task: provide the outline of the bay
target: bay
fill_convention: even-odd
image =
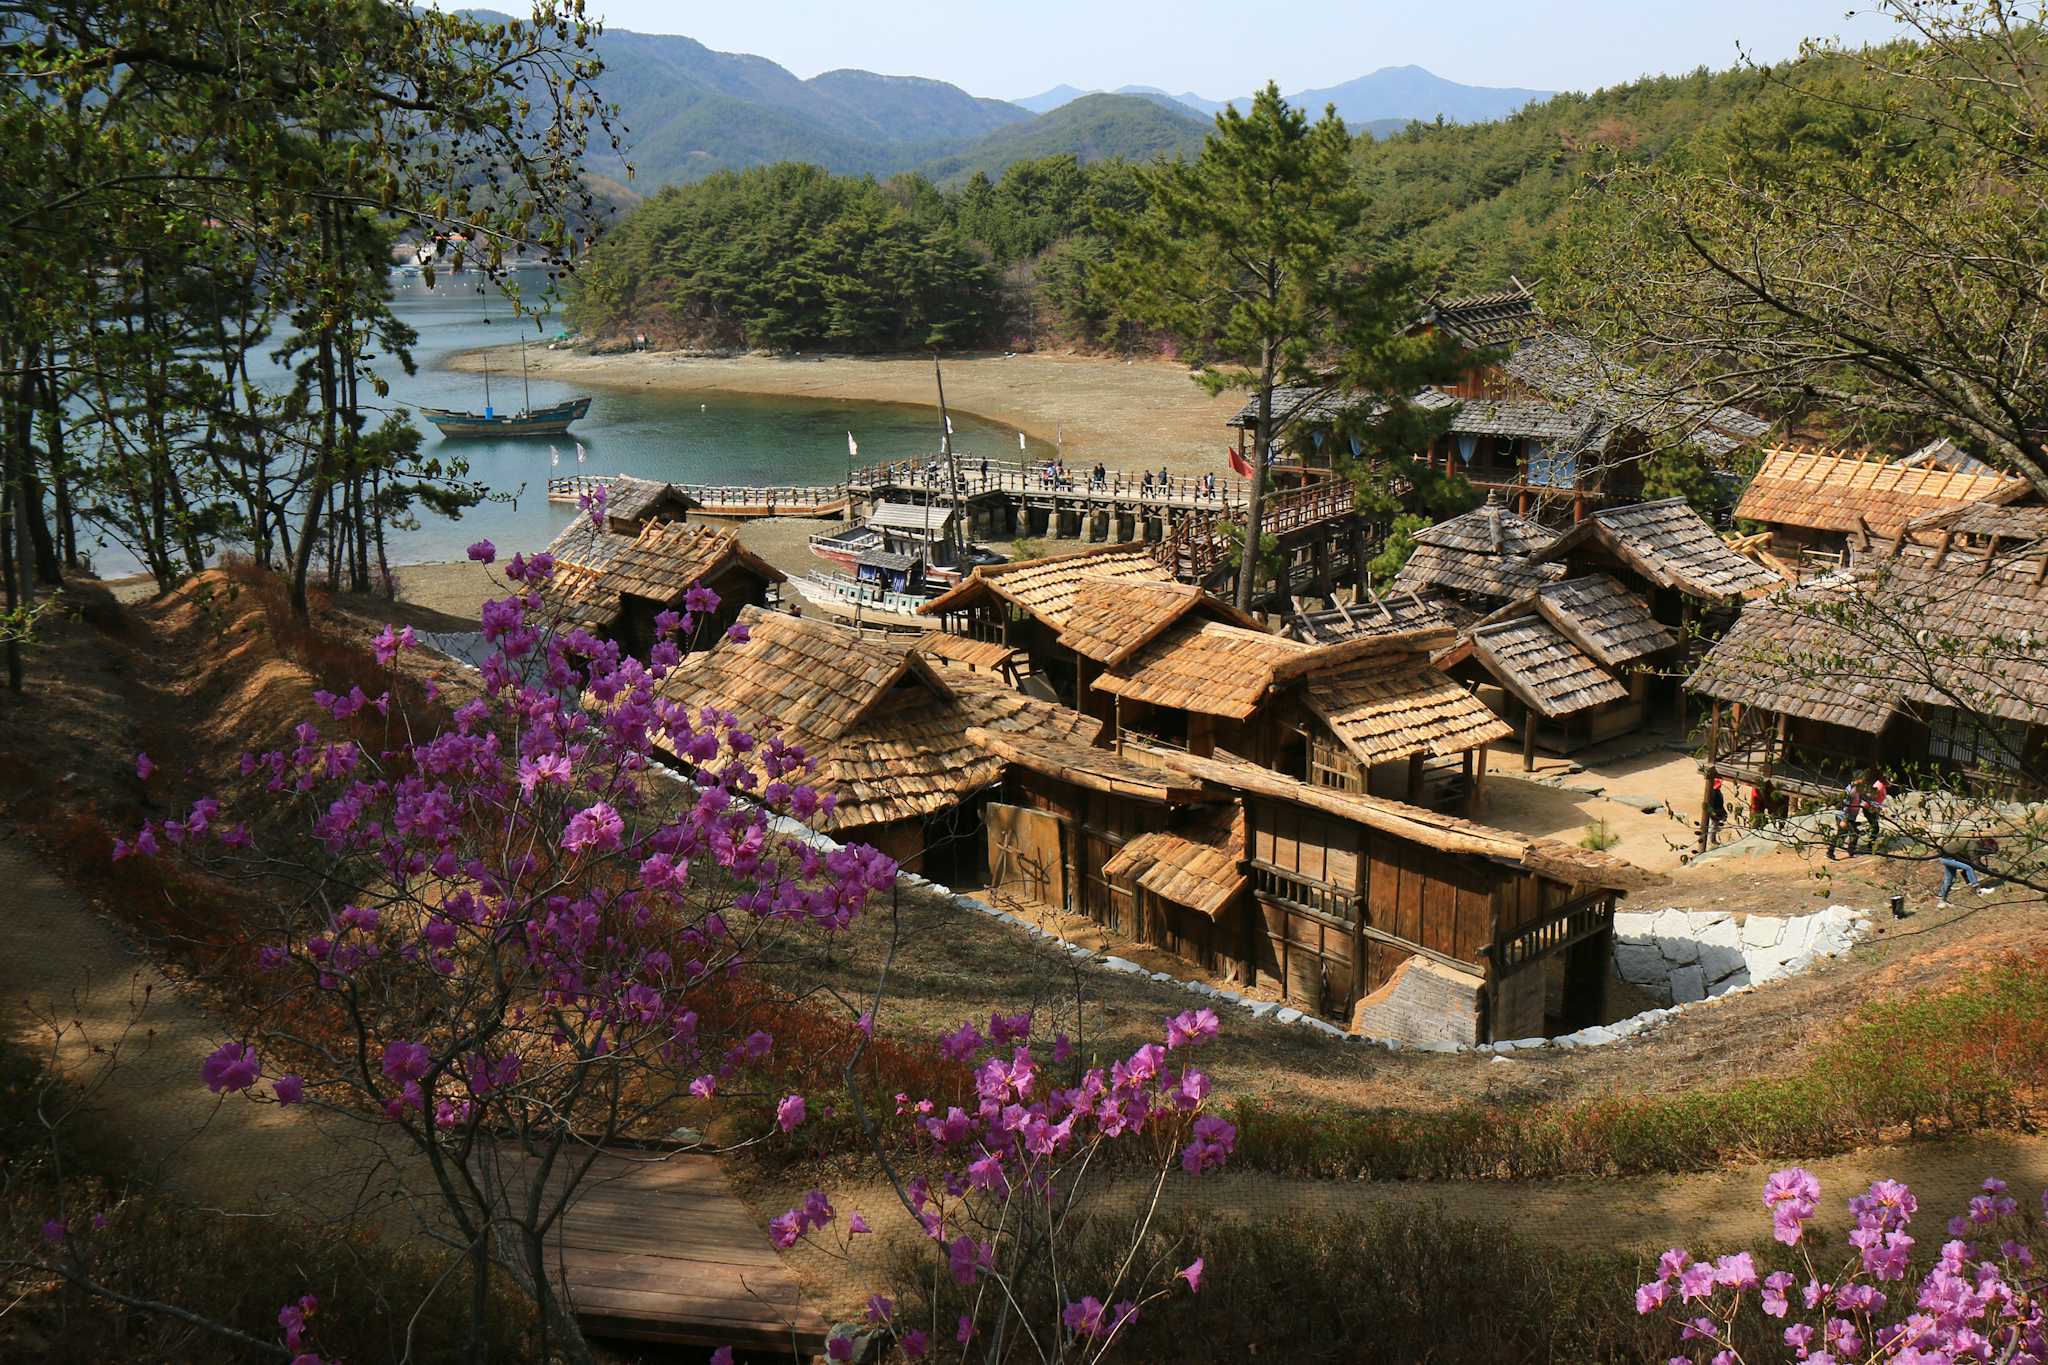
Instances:
[[[546,344],[561,332],[554,316],[516,318],[506,300],[473,272],[438,280],[431,290],[419,277],[393,277],[393,312],[418,331],[412,376],[391,359],[370,362],[391,387],[378,409],[407,409],[423,434],[422,454],[465,459],[471,477],[510,500],[484,503],[452,519],[421,513],[418,527],[394,529],[387,539],[393,565],[460,560],[469,544],[488,537],[504,553],[541,548],[576,516],[574,503],[549,503],[545,495],[549,475],[621,473],[678,482],[762,485],[833,483],[846,478],[848,431],[859,441],[861,463],[928,458],[938,450],[940,420],[935,406],[713,392],[685,394],[575,384],[536,377],[530,383],[532,404],[543,405],[589,392],[592,407],[566,438],[444,438],[417,414],[422,406],[481,411],[485,405],[484,376],[447,368],[452,357],[481,348]],[[971,415],[954,413],[955,448],[963,459],[1020,457],[1016,430]],[[501,414],[525,405],[517,354],[492,367],[490,403]],[[112,577],[140,570],[120,547],[105,546],[93,555],[102,574]],[[536,298],[546,281],[536,272],[518,274],[521,290]],[[1025,446],[1030,459],[1047,458],[1053,447],[1034,439]],[[283,384],[283,370],[271,369],[272,381]],[[550,445],[559,453],[560,465],[551,464]]]

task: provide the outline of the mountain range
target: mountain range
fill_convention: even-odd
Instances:
[[[1317,114],[1331,104],[1354,132],[1404,126],[1411,121],[1482,122],[1502,118],[1534,102],[1548,99],[1554,92],[1520,88],[1470,86],[1442,78],[1416,65],[1383,68],[1336,86],[1287,93],[1288,102]],[[1248,105],[1248,97],[1217,101],[1189,92],[1173,94],[1154,86],[1126,85],[1111,93],[1170,102],[1209,118],[1227,107]],[[1063,83],[1039,94],[1011,101],[1014,105],[1042,115],[1088,93]]]
[[[842,68],[803,80],[771,60],[750,54],[719,52],[687,37],[608,29],[595,42],[606,67],[597,84],[600,97],[618,106],[625,147],[639,190],[701,179],[720,171],[789,160],[813,163],[837,173],[885,175],[912,169],[944,182],[983,172],[995,177],[1016,161],[1068,152],[1084,159],[1186,154],[1198,148],[1222,102],[1145,87],[1089,93],[1064,85],[1022,102],[981,98],[944,81]],[[1384,135],[1413,118],[1464,121],[1493,118],[1542,96],[1542,92],[1463,86],[1406,66],[1383,70],[1341,86],[1291,97],[1314,108],[1332,100],[1355,130]],[[607,148],[589,157],[591,175],[610,182],[623,179],[623,161]]]

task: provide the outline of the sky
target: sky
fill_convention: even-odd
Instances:
[[[1085,89],[1141,84],[1218,99],[1239,96],[1273,78],[1285,93],[1334,85],[1382,67],[1415,64],[1462,84],[1586,91],[1645,75],[1732,66],[1740,48],[1765,61],[1793,55],[1802,36],[1836,36],[1856,43],[1891,35],[1891,21],[1839,0],[1463,0],[1441,6],[1422,0],[1132,0],[757,0],[742,4],[680,4],[675,0],[591,0],[590,9],[611,27],[689,36],[717,50],[764,55],[805,78],[840,67],[944,79],[977,95],[1019,99],[1064,82]]]

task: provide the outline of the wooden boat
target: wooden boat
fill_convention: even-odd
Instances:
[[[592,400],[589,396],[582,396],[566,402],[512,414],[497,414],[488,408],[482,413],[426,408],[421,410],[424,417],[438,428],[444,437],[539,436],[566,434],[570,424],[586,415]]]
[[[566,435],[570,424],[586,415],[592,400],[588,395],[537,409],[532,407],[525,358],[525,342],[521,339],[522,383],[525,405],[517,414],[496,414],[491,406],[488,352],[484,353],[483,373],[486,410],[482,413],[422,407],[421,414],[438,428],[444,438]]]

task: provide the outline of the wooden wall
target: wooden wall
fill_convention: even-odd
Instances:
[[[1368,923],[1461,963],[1482,967],[1496,931],[1496,887],[1504,881],[1531,880],[1473,858],[1449,854],[1377,832],[1370,837],[1367,900]],[[1366,990],[1377,989],[1409,953],[1394,945],[1375,942],[1369,945]]]

